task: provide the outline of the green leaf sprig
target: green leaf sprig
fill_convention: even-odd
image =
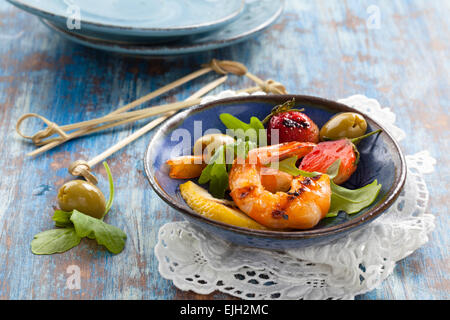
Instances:
[[[76,210],[68,212],[56,209],[52,218],[57,228],[45,231],[35,235],[31,243],[31,249],[34,254],[41,255],[45,255],[65,252],[78,245],[82,238],[86,237],[90,239],[95,239],[99,245],[104,245],[111,253],[118,254],[123,250],[127,236],[123,231],[115,227],[104,222],[103,220],[105,216],[109,211],[112,205],[114,197],[114,185],[111,172],[106,162],[102,162],[105,168],[108,176],[110,192],[104,215],[101,219],[94,218]]]
[[[249,141],[244,141],[239,139],[234,143],[218,148],[210,160],[208,165],[203,169],[198,182],[201,184],[205,184],[209,182],[209,191],[214,197],[222,199],[225,197],[225,193],[228,188],[229,182],[229,178],[228,173],[230,169],[232,161],[237,157],[246,159],[250,150],[256,147],[256,143]],[[232,159],[229,159],[231,154]]]
[[[322,174],[318,172],[309,172],[298,169],[299,168],[295,165],[298,159],[299,158],[295,156],[286,159],[279,162],[274,162],[269,164],[268,166],[272,168],[277,169],[281,171],[289,174],[295,177],[300,175],[306,177],[314,177]]]
[[[371,205],[376,199],[382,186],[375,180],[371,183],[361,188],[353,190],[336,185],[331,179],[330,183],[331,191],[331,203],[329,211],[326,217],[328,218],[332,217],[336,217],[340,211],[343,211],[350,215],[354,214],[359,212],[365,208]]]
[[[236,140],[250,141],[257,144],[259,146],[263,146],[267,145],[267,135],[263,123],[256,117],[251,117],[250,121],[248,124],[231,115],[232,114],[224,113],[219,116],[220,119],[227,129],[233,130]],[[264,130],[264,134],[260,134],[261,130]]]
[[[341,160],[338,159],[328,168],[327,173],[330,177],[331,201],[329,212],[326,217],[328,218],[337,216],[340,211],[343,211],[350,215],[359,212],[373,203],[376,199],[382,186],[375,180],[370,184],[358,189],[353,190],[345,188],[334,183],[333,180],[337,175],[339,171]]]
[[[331,199],[331,203],[327,218],[336,217],[340,211],[343,211],[350,215],[357,213],[369,206],[376,200],[382,186],[375,180],[371,183],[361,188],[353,190],[345,188],[334,183],[333,180],[337,175],[339,171],[341,160],[338,159],[328,168],[327,173],[330,177]],[[278,167],[271,163],[271,167],[277,168],[279,170],[295,176],[313,177],[322,174],[317,172],[309,172],[298,169],[296,165],[298,158],[296,157],[292,157],[277,163]]]

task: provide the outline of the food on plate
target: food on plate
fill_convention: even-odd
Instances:
[[[351,177],[358,167],[359,153],[355,145],[361,140],[382,131],[378,130],[364,135],[367,129],[367,123],[363,117],[354,113],[344,113],[331,118],[321,130],[326,141],[319,142],[319,128],[306,114],[303,109],[294,109],[296,101],[292,100],[275,107],[262,121],[252,115],[249,124],[225,112],[218,116],[227,129],[227,134],[207,135],[196,141],[193,155],[187,155],[167,160],[169,168],[169,176],[175,179],[197,179],[198,184],[191,180],[180,185],[180,193],[191,209],[206,217],[233,225],[253,229],[288,230],[304,230],[314,228],[322,219],[335,217],[341,212],[352,215],[371,205],[376,199],[381,188],[376,179],[369,184],[358,189],[348,189],[341,185]],[[276,144],[269,132],[278,129],[280,143]],[[208,191],[200,186],[200,185],[207,185]]]
[[[195,143],[193,149],[193,155],[202,155],[206,157],[206,161],[214,154],[217,149],[224,145],[234,143],[234,139],[232,137],[225,134],[208,134],[199,138]]]
[[[338,114],[330,119],[320,130],[320,141],[336,140],[344,138],[350,139],[359,137],[365,134],[367,129],[367,123],[363,116],[359,114],[351,112],[347,112]]]
[[[182,196],[188,205],[197,212],[206,217],[232,225],[253,229],[265,230],[267,228],[248,217],[248,216],[237,209],[232,202],[214,198],[204,189],[197,185],[191,181],[185,183],[180,185],[180,191]]]
[[[264,188],[269,191],[273,193],[279,192],[279,191],[283,192],[287,192],[291,188],[291,184],[293,179],[293,176],[287,173],[271,167],[261,166],[260,175],[261,183]]]
[[[263,123],[268,122],[267,131],[268,140],[270,144],[278,143],[291,142],[291,141],[319,143],[319,128],[308,116],[299,110],[292,109],[295,104],[295,100],[292,100],[274,109],[269,116],[264,119]],[[276,131],[278,135],[278,141],[271,141],[277,139],[273,136]]]
[[[201,159],[202,163],[198,164],[199,156],[182,156],[167,160],[166,164],[169,166],[169,176],[174,179],[192,179],[200,177],[203,171],[206,166],[206,162]],[[288,191],[293,178],[290,174],[274,169],[275,168],[264,167],[262,169],[263,173],[261,176],[262,185],[268,190],[272,192],[283,191]]]
[[[108,224],[103,221],[110,209],[114,198],[114,185],[111,172],[106,162],[103,163],[107,173],[109,184],[109,198],[106,202],[102,192],[95,185],[83,180],[77,180],[69,181],[61,187],[58,193],[58,201],[60,208],[55,210],[52,219],[55,223],[56,228],[41,232],[35,235],[31,243],[31,250],[34,254],[43,255],[66,252],[80,243],[81,239],[86,237],[97,242],[99,244],[105,246],[107,250],[114,254],[120,253],[124,248],[127,236],[123,231],[116,227]]]
[[[84,180],[73,180],[66,183],[59,189],[57,197],[59,206],[61,210],[69,212],[70,211],[76,210],[95,218],[99,219],[103,217],[106,209],[106,202],[105,197],[98,187]]]
[[[333,182],[339,185],[347,181],[356,170],[359,160],[359,153],[355,145],[358,142],[363,139],[380,131],[376,131],[364,136],[350,140],[346,138],[335,141],[326,141],[320,143],[308,154],[302,160],[299,169],[310,172],[317,172],[326,173],[328,169],[336,160],[340,160],[340,167],[338,173],[334,179]]]
[[[357,170],[358,157],[354,145],[346,139],[335,141],[329,141],[320,143],[314,148],[312,152],[305,156],[301,162],[299,169],[310,172],[317,172],[326,173],[328,169],[335,161],[339,159],[341,160],[338,174],[333,180],[338,185],[343,183],[349,179],[351,175]]]
[[[206,162],[204,160],[202,155],[190,155],[186,156],[182,156],[171,159],[166,162],[170,166],[169,172],[169,176],[174,179],[190,179],[200,177],[201,173],[206,166]]]
[[[308,229],[314,227],[320,220],[326,216],[330,207],[331,194],[329,177],[325,174],[316,176],[312,178],[299,176],[293,178],[288,192],[280,192],[273,193],[265,189],[261,182],[261,168],[275,160],[302,155],[300,150],[306,154],[311,149],[307,148],[300,149],[295,142],[250,150],[248,158],[243,161],[235,160],[232,166],[229,177],[230,195],[238,207],[246,214],[260,223],[272,229]],[[256,162],[251,161],[253,157],[258,158]],[[258,155],[262,152],[263,156]]]

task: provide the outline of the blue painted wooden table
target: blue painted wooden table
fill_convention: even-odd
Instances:
[[[143,157],[151,132],[110,158],[109,163],[115,176],[117,196],[109,219],[129,235],[124,253],[114,256],[90,241],[83,241],[79,247],[61,255],[35,256],[30,251],[30,243],[34,234],[52,228],[51,216],[57,188],[69,179],[67,167],[73,160],[90,158],[138,128],[143,122],[72,141],[34,159],[24,156],[35,147],[15,134],[14,126],[20,115],[30,112],[39,113],[60,124],[84,120],[105,114],[194,70],[212,58],[235,60],[242,62],[255,74],[265,79],[271,78],[284,83],[290,93],[300,93],[337,99],[360,93],[376,99],[384,106],[392,108],[398,117],[398,124],[409,136],[400,144],[407,155],[427,149],[438,161],[435,173],[426,177],[430,193],[430,210],[436,217],[436,228],[427,244],[398,263],[394,273],[376,290],[356,298],[363,299],[450,299],[448,191],[450,187],[449,98],[450,50],[450,1],[402,0],[325,0],[319,1],[293,0],[287,2],[285,13],[272,28],[256,38],[228,48],[196,55],[166,59],[141,60],[92,50],[69,42],[52,33],[34,17],[15,8],[4,1],[0,2],[0,204],[0,299],[225,299],[232,298],[220,292],[205,296],[179,290],[158,274],[158,264],[153,252],[159,229],[164,223],[180,219],[178,215],[160,200],[150,188],[143,171]],[[161,103],[184,99],[216,76],[210,74],[157,100]],[[71,265],[79,266],[81,273],[80,289],[69,289],[66,284]],[[251,84],[248,80],[232,76],[223,88],[244,88]],[[42,126],[36,121],[30,121],[27,130],[34,132]],[[107,191],[107,183],[102,179],[99,186]]]

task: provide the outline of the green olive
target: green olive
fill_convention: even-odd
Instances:
[[[84,180],[73,180],[66,183],[59,189],[57,197],[59,206],[61,210],[70,212],[75,209],[85,214],[99,219],[103,217],[106,209],[106,203],[104,195],[98,187]]]
[[[340,113],[333,117],[321,128],[320,133],[320,141],[332,140],[336,140],[344,138],[348,138],[350,139],[359,137],[365,134],[367,127],[367,123],[363,116],[356,113]]]
[[[217,149],[223,145],[230,144],[235,142],[234,138],[225,134],[209,134],[204,136],[203,136],[196,141],[193,149],[194,155],[200,155],[204,153],[205,149],[207,150],[207,157],[212,156]]]

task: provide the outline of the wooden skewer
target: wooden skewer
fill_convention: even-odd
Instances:
[[[90,171],[90,169],[124,147],[154,128],[176,112],[177,111],[171,111],[152,121],[126,138],[122,140],[87,162],[80,160],[76,161],[69,166],[69,172],[73,175],[82,175],[89,181],[97,185],[97,179]],[[186,101],[192,100],[196,100],[226,81],[227,76],[225,76],[209,84],[198,91],[188,98]],[[244,89],[238,91],[250,93],[260,90],[259,86]]]
[[[41,153],[51,149],[67,141],[81,136],[91,132],[92,128],[97,124],[105,122],[121,120],[139,116],[143,116],[142,118],[150,117],[153,116],[171,111],[177,111],[181,109],[193,106],[200,103],[201,99],[193,99],[193,100],[178,102],[166,105],[158,106],[153,107],[135,111],[118,114],[112,114],[101,118],[89,120],[83,122],[79,122],[80,126],[82,124],[84,128],[73,132],[68,134],[65,139],[61,139],[55,140],[27,154],[29,156],[35,156]]]
[[[158,118],[153,120],[143,127],[124,139],[120,141],[102,153],[93,158],[86,163],[91,168],[104,160],[114,153],[140,137],[157,126],[176,112],[176,110],[169,112],[162,116]],[[185,100],[188,101],[196,101],[207,93],[225,82],[228,76],[224,76],[212,82],[195,93]]]
[[[248,92],[254,92],[261,90],[278,94],[285,94],[286,90],[283,85],[272,80],[264,81],[252,74],[248,72],[244,65],[233,61],[221,61],[213,59],[212,61],[201,69],[177,80],[126,105],[117,109],[109,114],[99,118],[68,125],[59,126],[38,115],[32,114],[28,114],[21,117],[18,122],[16,128],[17,132],[24,138],[32,139],[39,148],[27,154],[29,156],[35,156],[51,149],[69,140],[88,134],[123,124],[168,112],[172,112],[201,103],[199,98],[193,98],[180,102],[164,105],[156,106],[135,111],[129,111],[129,110],[193,79],[212,71],[222,74],[232,73],[238,75],[245,75],[259,86],[245,89]],[[31,116],[40,118],[48,125],[47,129],[41,131],[32,137],[22,134],[19,128],[23,120]],[[56,133],[61,137],[42,140]],[[100,123],[107,123],[99,126]],[[69,133],[66,132],[73,130],[73,132]]]
[[[181,78],[134,101],[110,113],[107,117],[116,115],[118,119],[124,119],[118,115],[144,103],[169,91],[173,89],[213,70],[211,67],[206,67]],[[96,123],[95,118],[92,125],[90,125],[85,122],[70,125],[60,126],[59,129],[64,131],[68,131],[83,127],[83,128],[78,131],[65,135],[64,139],[56,139],[33,151],[27,154],[27,156],[35,156],[51,149],[69,140],[87,134]],[[170,106],[169,109],[164,111],[170,111]],[[164,109],[162,105],[160,109]],[[156,113],[152,115],[159,114]]]

